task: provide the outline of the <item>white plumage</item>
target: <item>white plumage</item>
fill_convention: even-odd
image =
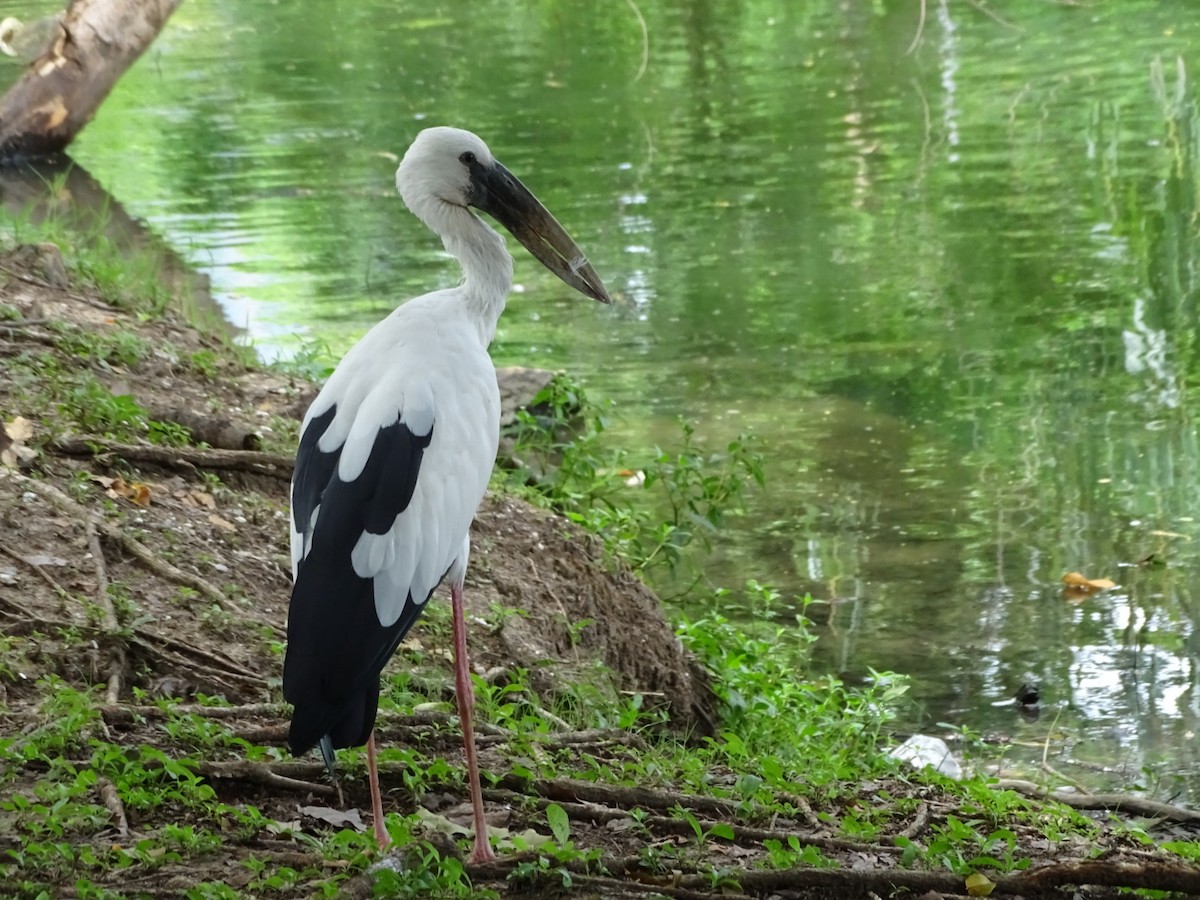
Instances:
[[[468,208],[489,212],[563,281],[588,296],[608,302],[602,283],[574,242],[530,192],[495,159],[479,137],[458,129],[432,128],[419,134],[397,170],[397,187],[408,208],[438,235],[463,268],[463,283],[407,301],[375,326],[347,353],[310,408],[303,423],[292,490],[292,553],[294,584],[289,614],[289,644],[284,669],[284,697],[295,706],[288,743],[297,754],[319,743],[332,772],[333,748],[367,743],[376,836],[386,846],[374,756],[373,730],[381,670],[437,585],[449,574],[454,615],[456,687],[476,823],[475,861],[490,858],[471,725],[471,698],[461,592],[469,554],[469,525],[485,492],[497,450],[500,403],[494,369],[487,351],[512,283],[513,262],[501,237]]]
[[[454,562],[487,486],[498,443],[500,403],[494,368],[461,288],[429,294],[403,304],[373,328],[351,349],[316,399],[305,418],[305,424],[337,404],[336,415],[317,446],[323,453],[342,448],[336,472],[342,481],[352,482],[360,476],[381,427],[400,420],[416,435],[432,435],[420,465],[412,498],[385,534],[361,534],[352,553],[353,570],[361,578],[377,578],[374,602],[380,623],[387,626],[398,620],[410,589],[414,601],[422,603]],[[293,524],[293,575],[298,571],[303,543]]]

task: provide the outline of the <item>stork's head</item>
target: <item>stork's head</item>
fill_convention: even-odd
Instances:
[[[439,217],[429,209],[444,204],[462,208],[473,207],[489,214],[507,229],[540,261],[568,285],[594,299],[607,303],[610,299],[601,281],[578,246],[540,201],[505,167],[494,158],[483,140],[471,132],[449,127],[432,127],[420,132],[405,154],[396,172],[397,188],[406,205],[414,214],[432,226]]]

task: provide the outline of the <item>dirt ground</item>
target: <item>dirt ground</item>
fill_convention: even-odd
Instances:
[[[290,448],[313,385],[239,362],[222,343],[167,314],[141,317],[69,282],[52,247],[0,255],[0,455],[0,740],[12,737],[0,767],[0,895],[222,897],[211,884],[227,885],[231,896],[370,896],[363,860],[319,842],[370,819],[361,766],[350,763],[341,802],[314,759],[291,760],[283,748],[288,713],[278,693],[290,582],[286,519]],[[713,897],[886,896],[896,890],[958,896],[966,887],[957,874],[900,867],[895,835],[917,839],[930,822],[960,809],[960,801],[941,789],[900,780],[841,791],[846,807],[904,795],[911,801],[879,840],[856,842],[838,836],[836,808],[817,816],[802,798],[793,798],[793,815],[762,821],[729,801],[680,793],[669,784],[612,786],[578,777],[541,781],[523,775],[505,732],[484,724],[480,741],[483,767],[496,775],[486,795],[497,828],[527,829],[555,802],[572,817],[571,841],[601,857],[537,869],[522,883],[508,878],[529,853],[470,871],[472,883],[511,896]],[[599,542],[563,520],[511,497],[490,496],[476,519],[467,589],[473,663],[489,683],[502,684],[524,670],[534,695],[518,698],[542,714],[578,684],[613,698],[639,693],[668,711],[671,733],[698,739],[714,732],[716,711],[707,675],[681,648],[652,593],[620,565],[604,558]],[[220,804],[262,812],[262,828],[225,825],[219,813],[208,820],[187,803],[137,801],[101,774],[88,789],[100,821],[66,826],[52,839],[73,848],[68,863],[29,862],[28,811],[12,798],[49,795],[57,761],[13,751],[56,728],[64,732],[62,750],[80,770],[106,748],[164,769],[180,755]],[[1112,829],[1098,845],[1046,841],[1034,828],[1013,825],[1027,844],[1044,846],[1043,876],[1000,889],[1031,896],[1110,896],[1121,866],[1151,873],[1140,883],[1168,890],[1200,890],[1199,872]],[[411,665],[430,703],[380,716],[381,744],[416,748],[422,756],[461,766],[456,726],[448,714],[448,613],[432,613],[413,630],[392,667]],[[231,438],[229,451],[102,435],[115,414],[103,396],[81,389],[93,381],[142,408]],[[631,764],[642,756],[643,737],[614,728],[573,731],[565,724],[537,747],[570,770]],[[427,769],[421,797],[414,797],[411,762],[384,761],[387,810],[411,814],[418,805],[445,823],[462,820],[462,780]],[[220,841],[109,866],[90,860],[149,837],[185,825],[227,831]],[[834,870],[798,866],[783,873],[764,867],[764,841],[794,837],[838,863]],[[54,693],[91,690],[92,710],[74,727]],[[702,823],[731,822],[720,842],[697,842],[681,806]],[[425,837],[453,857],[461,852],[435,827]],[[658,848],[669,864],[649,868],[646,849]],[[172,713],[155,704],[165,698],[184,704]],[[722,887],[712,870],[734,873]]]

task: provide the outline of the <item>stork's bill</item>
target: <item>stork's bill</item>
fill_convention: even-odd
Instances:
[[[611,303],[610,298],[599,277],[575,242],[550,212],[522,182],[498,161],[492,160],[488,165],[471,155],[461,161],[467,166],[470,176],[470,189],[467,200],[469,205],[489,214],[501,224],[546,267],[568,285],[587,296],[604,303]]]

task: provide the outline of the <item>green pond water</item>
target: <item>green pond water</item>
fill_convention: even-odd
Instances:
[[[623,415],[614,436],[634,449],[677,441],[680,415],[714,448],[748,431],[767,457],[767,491],[750,491],[748,514],[720,536],[707,572],[732,588],[752,577],[821,601],[817,665],[854,679],[890,669],[914,678],[908,725],[936,730],[940,721],[1050,747],[1057,765],[1070,758],[1118,768],[1170,797],[1200,790],[1197,614],[1200,610],[1200,502],[1198,272],[1200,6],[1181,2],[1005,3],[1001,19],[964,0],[930,0],[918,43],[918,3],[748,0],[472,2],[187,2],[77,142],[72,154],[119,200],[208,275],[224,311],[268,355],[340,353],[402,298],[456,281],[456,268],[393,193],[395,163],[421,126],[450,123],[475,129],[571,230],[619,301],[608,309],[575,297],[517,247],[517,286],[492,351],[498,363],[565,368]],[[1041,683],[1044,713],[1033,725],[1000,705],[1031,672]],[[1060,578],[1073,570],[1120,586],[1079,602],[1064,600]]]

